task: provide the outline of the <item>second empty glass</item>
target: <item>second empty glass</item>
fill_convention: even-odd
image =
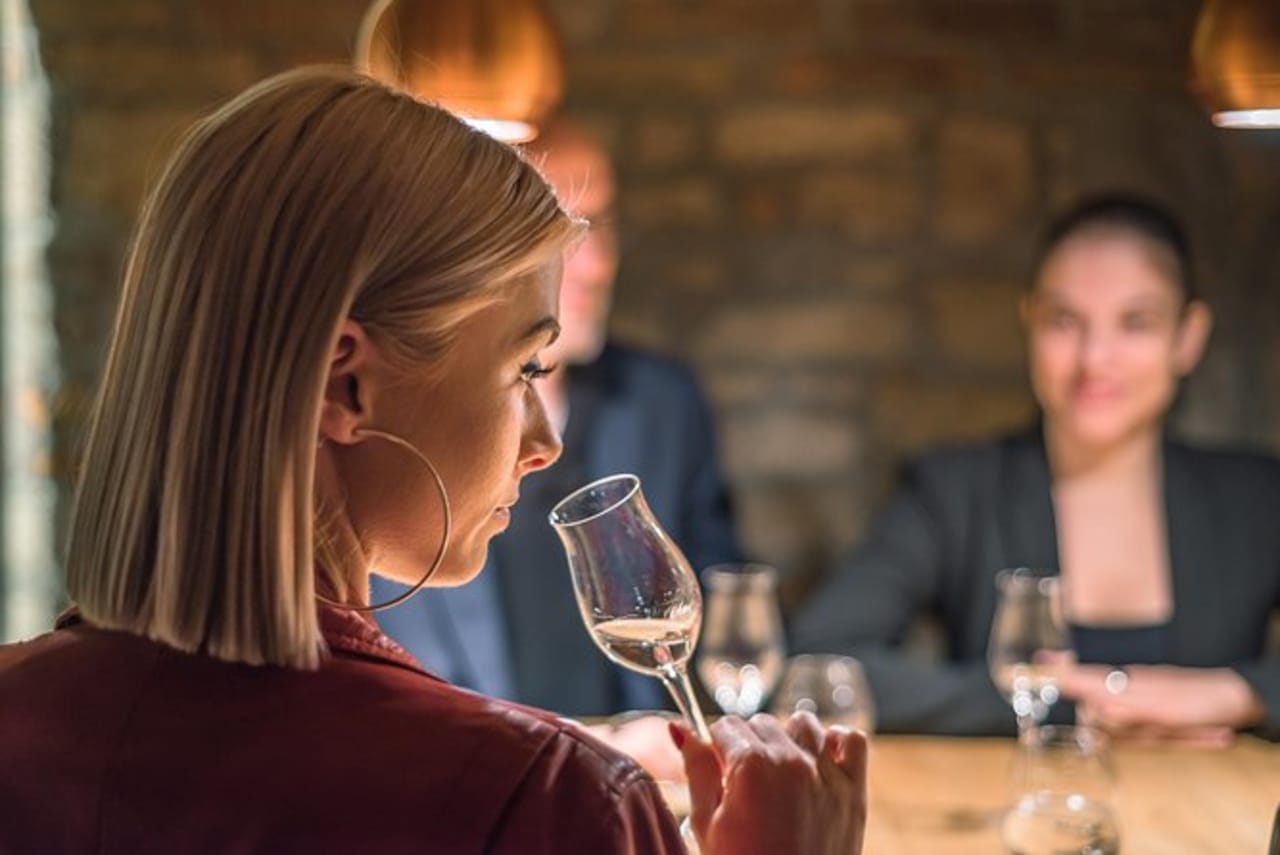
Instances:
[[[800,655],[791,658],[787,664],[783,680],[772,703],[772,713],[779,718],[784,718],[797,711],[809,711],[825,725],[838,724],[856,728],[868,734],[875,730],[875,706],[861,664],[853,658],[834,655]]]
[[[1063,610],[1059,577],[1048,571],[1020,568],[1000,572],[996,578],[998,601],[992,624],[988,655],[991,677],[996,687],[1011,704],[1021,731],[1044,720],[1049,709],[1059,696],[1056,675],[1057,668],[1071,653]]]
[[[747,717],[759,711],[781,675],[784,655],[783,632],[777,597],[777,573],[773,567],[761,564],[723,564],[708,568],[702,575],[706,598],[705,611],[697,672],[703,685],[724,713]]]

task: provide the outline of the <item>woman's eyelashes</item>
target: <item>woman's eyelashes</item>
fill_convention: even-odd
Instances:
[[[526,363],[521,368],[521,379],[528,383],[545,377],[553,372],[556,366],[554,365],[544,367],[539,359],[533,359]]]

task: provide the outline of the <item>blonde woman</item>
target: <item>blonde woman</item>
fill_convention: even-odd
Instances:
[[[70,534],[67,589],[76,606],[51,634],[0,651],[0,852],[672,852],[682,844],[651,780],[622,756],[551,716],[456,689],[426,673],[369,620],[369,573],[376,571],[416,586],[460,584],[479,570],[490,538],[504,528],[524,475],[553,463],[561,449],[532,382],[545,370],[539,355],[555,337],[559,258],[580,231],[539,176],[509,148],[469,129],[445,112],[346,72],[304,69],[261,83],[197,125],[183,142],[145,207],[128,262],[120,310],[86,451]],[[677,730],[694,794],[694,827],[707,852],[858,852],[865,809],[865,744],[859,735],[823,731],[813,719],[722,721],[710,747]]]

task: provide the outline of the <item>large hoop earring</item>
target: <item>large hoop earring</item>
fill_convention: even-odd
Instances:
[[[396,606],[416,594],[430,579],[442,564],[450,540],[452,524],[451,509],[446,488],[438,471],[427,457],[413,445],[399,436],[376,429],[363,428],[356,431],[356,435],[364,435],[384,439],[407,450],[422,463],[432,477],[442,504],[444,523],[443,533],[439,547],[431,566],[415,585],[393,598],[381,603],[366,605],[355,605],[334,600],[316,592],[316,598],[325,604],[352,611],[365,612],[375,612]]]

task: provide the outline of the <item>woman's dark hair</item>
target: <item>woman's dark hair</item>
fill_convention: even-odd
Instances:
[[[1034,288],[1047,258],[1067,239],[1085,231],[1114,232],[1128,233],[1152,244],[1165,258],[1172,279],[1182,295],[1184,304],[1200,298],[1194,281],[1190,243],[1180,222],[1167,208],[1149,199],[1121,194],[1108,194],[1084,199],[1055,218],[1043,234],[1035,258],[1029,287]]]

